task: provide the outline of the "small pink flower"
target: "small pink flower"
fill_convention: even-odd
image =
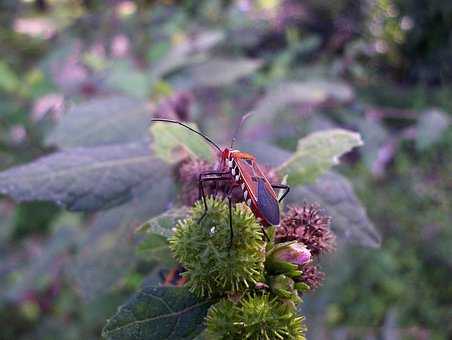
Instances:
[[[311,262],[311,252],[304,244],[294,241],[290,242],[280,243],[275,245],[271,250],[267,252],[266,261],[266,267],[268,271],[274,274],[285,274],[293,278],[301,275],[300,269],[306,264]]]
[[[127,56],[128,53],[130,49],[130,42],[127,36],[123,34],[117,34],[112,40],[111,44],[111,48],[113,56],[119,58]]]
[[[280,249],[275,253],[275,257],[282,261],[289,262],[298,265],[303,265],[307,263],[311,260],[311,254],[309,250],[306,246],[300,243],[292,243],[287,246]]]

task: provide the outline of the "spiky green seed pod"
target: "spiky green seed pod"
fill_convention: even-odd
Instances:
[[[292,302],[294,306],[301,302],[301,298],[300,298],[296,289],[294,280],[287,276],[282,274],[278,275],[269,277],[269,280],[271,291],[282,300],[287,300]]]
[[[260,339],[277,339],[281,340],[286,339],[305,340],[304,336],[305,328],[303,322],[303,317],[297,315],[296,309],[291,304],[283,304],[268,294],[259,294],[257,295],[246,295],[236,304],[226,299],[224,299],[210,308],[206,317],[207,323],[207,337],[210,339],[221,339],[225,340],[234,339]]]
[[[186,268],[188,280],[187,284],[191,291],[200,297],[223,296],[227,293],[241,292],[249,288],[253,288],[256,283],[263,280],[265,253],[265,244],[260,226],[250,209],[245,204],[237,204],[233,209],[232,213],[233,239],[230,247],[229,211],[227,201],[214,198],[207,198],[208,210],[207,215],[198,223],[204,212],[204,206],[201,201],[196,203],[189,218],[179,223],[173,236],[169,240],[171,248],[177,260]]]

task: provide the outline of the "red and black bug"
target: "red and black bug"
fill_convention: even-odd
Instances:
[[[178,124],[201,136],[209,143],[218,150],[219,163],[216,170],[206,172],[199,174],[199,197],[204,203],[205,210],[199,222],[206,216],[208,209],[205,192],[204,184],[207,182],[224,182],[227,188],[225,192],[229,205],[230,245],[231,247],[233,238],[232,217],[232,193],[237,190],[241,190],[241,196],[244,202],[248,205],[264,226],[275,225],[279,225],[280,218],[279,203],[288,193],[290,189],[289,186],[282,184],[271,184],[264,172],[257,162],[253,155],[233,149],[233,145],[237,134],[241,125],[248,116],[246,114],[242,119],[242,121],[232,139],[231,147],[222,149],[211,139],[202,133],[179,121],[167,119],[154,119],[151,121],[158,122],[156,121]],[[281,189],[285,190],[279,199],[274,189]]]

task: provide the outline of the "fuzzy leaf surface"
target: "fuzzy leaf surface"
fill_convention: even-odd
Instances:
[[[249,139],[261,138],[263,131],[272,131],[275,121],[282,110],[295,105],[304,105],[315,106],[327,103],[333,103],[337,105],[341,105],[352,101],[354,97],[353,89],[347,84],[343,82],[331,80],[332,81],[322,80],[306,80],[300,81],[282,82],[271,87],[267,92],[256,104],[253,110],[253,114],[247,121],[243,128],[242,135]]]
[[[264,166],[275,167],[279,166],[290,158],[292,154],[288,151],[280,148],[272,144],[259,141],[252,143],[240,143],[239,150],[250,153],[255,156],[257,161]]]
[[[127,143],[143,139],[146,135],[147,130],[151,117],[151,112],[146,106],[145,102],[126,96],[117,96],[97,99],[96,99],[71,107],[48,137],[46,141],[47,145],[56,145],[62,149],[120,143]]]
[[[131,61],[127,60],[121,60],[113,63],[109,69],[106,81],[111,88],[119,90],[123,93],[143,100],[147,98],[151,92],[152,81],[148,75],[147,77],[145,70],[142,70],[135,67]]]
[[[108,321],[102,332],[103,337],[110,340],[122,339],[120,340],[132,339],[136,340],[143,339],[192,339],[202,331],[204,318],[211,303],[210,301],[198,301],[194,296],[190,294],[187,288],[167,287],[144,287],[141,291],[136,294],[125,304],[121,306],[116,314]]]
[[[207,30],[194,35],[189,39],[174,44],[169,50],[164,57],[162,57],[159,61],[152,65],[151,64],[150,79],[157,80],[169,73],[188,64],[192,63],[197,59],[205,57],[208,51],[225,39],[225,34],[220,30]]]
[[[181,126],[175,124],[158,122],[152,124],[150,130],[154,141],[153,148],[155,155],[169,163],[176,163],[181,160],[181,155],[178,151],[182,150],[189,154],[191,157],[211,161],[213,160],[212,148],[202,137]],[[198,130],[194,124],[187,124],[191,127]]]
[[[183,206],[183,207],[171,209],[166,212],[162,214],[152,218],[138,228],[138,232],[143,232],[155,234],[165,237],[170,237],[173,233],[172,229],[175,227],[179,220],[183,220],[189,215],[190,211],[190,207]]]
[[[135,233],[136,228],[151,216],[162,213],[174,197],[174,183],[170,177],[165,177],[155,181],[151,180],[143,183],[133,192],[133,199],[125,204],[99,213],[95,217],[91,226],[87,229],[85,234],[78,244],[78,251],[69,269],[71,280],[82,297],[88,301],[105,293],[120,282],[123,277],[133,269],[137,261],[136,250],[137,245],[142,241],[142,236]]]
[[[277,170],[281,177],[288,175],[288,184],[293,185],[303,184],[313,180],[324,173],[337,163],[340,156],[355,147],[363,144],[360,134],[342,129],[330,129],[313,133],[299,140],[297,149],[291,158],[277,168]]]
[[[374,248],[380,246],[382,238],[369,219],[365,210],[355,194],[350,182],[344,177],[338,174],[332,172],[328,172],[317,179],[314,183],[303,186],[296,186],[287,197],[288,204],[299,204],[302,202],[319,204],[321,208],[325,209],[325,212],[332,217],[332,230],[340,237],[353,243]]]
[[[130,198],[131,190],[144,181],[150,179],[157,180],[168,173],[167,166],[153,156],[147,143],[131,143],[109,146],[102,146],[88,149],[80,148],[59,152],[39,159],[29,164],[12,168],[0,173],[0,193],[11,196],[19,202],[37,200],[54,202],[72,211],[94,211],[121,203]]]
[[[159,263],[159,264],[163,264],[169,267],[173,267],[177,265],[177,263],[174,259],[171,251],[168,244],[166,237],[155,234],[150,234],[137,246],[137,255],[146,261],[155,261]]]
[[[231,84],[240,79],[250,75],[257,71],[262,65],[262,61],[254,59],[247,59],[243,58],[237,59],[213,58],[204,62],[192,65],[188,70],[188,76],[191,82],[196,86],[204,86],[208,87],[223,86]]]

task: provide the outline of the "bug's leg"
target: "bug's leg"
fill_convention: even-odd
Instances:
[[[203,183],[203,178],[201,173],[199,176],[198,186],[199,184],[199,199],[202,199],[202,201],[204,205],[204,211],[203,215],[199,218],[198,223],[199,224],[204,218],[207,214],[208,210],[208,208],[205,195]]]
[[[207,172],[199,174],[198,184],[199,186],[199,199],[202,199],[202,201],[204,205],[204,212],[203,214],[198,221],[198,224],[202,221],[207,214],[208,210],[204,187],[203,183],[210,181],[215,181],[230,180],[230,177],[226,177],[224,176],[230,174],[226,172]],[[205,176],[216,176],[214,177],[206,177],[205,179]]]
[[[264,227],[262,226],[261,230],[262,230],[264,236],[268,243],[269,241],[270,243],[270,239],[267,234]]]
[[[277,185],[271,184],[272,188],[277,189],[281,189],[285,190],[285,191],[281,197],[279,198],[278,203],[280,203],[286,196],[289,192],[290,191],[290,187],[286,185],[282,184]]]
[[[230,176],[230,173],[228,172],[214,171],[208,171],[210,172],[206,172],[199,174],[203,176],[216,176],[223,177]],[[216,196],[218,192],[218,182],[221,180],[226,180],[224,179],[219,179],[215,181],[215,190],[214,188],[215,196]],[[213,179],[214,177],[208,177],[210,178],[206,178],[203,180],[207,181],[211,178]]]
[[[232,247],[233,243],[233,234],[232,217],[232,199],[230,195],[228,197],[229,215],[229,219],[230,237],[228,251],[230,251]]]
[[[229,188],[226,195],[227,195],[228,200],[229,214],[229,221],[230,235],[230,239],[229,243],[228,252],[232,249],[234,234],[233,235],[232,216],[232,194],[234,189],[238,187],[239,187],[239,185],[235,183],[232,183]]]

